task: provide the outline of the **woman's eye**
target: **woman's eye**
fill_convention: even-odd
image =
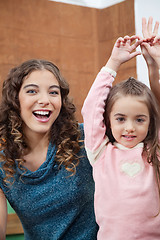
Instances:
[[[48,94],[53,95],[59,95],[59,91],[52,91]]]
[[[33,94],[37,92],[34,90],[27,90],[27,93]]]

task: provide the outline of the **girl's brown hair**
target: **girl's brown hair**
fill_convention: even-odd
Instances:
[[[39,70],[45,69],[53,73],[57,80],[60,86],[61,97],[62,101],[62,105],[60,113],[56,121],[52,125],[50,132],[49,141],[57,147],[56,159],[59,163],[64,165],[66,169],[74,174],[77,166],[79,162],[77,155],[80,149],[79,141],[80,133],[78,128],[78,124],[75,118],[75,107],[71,100],[70,100],[68,96],[69,92],[69,85],[62,76],[58,68],[51,62],[45,60],[41,60],[33,59],[34,60],[29,60],[16,67],[11,70],[3,84],[2,95],[2,101],[0,107],[0,151],[1,149],[0,158],[1,162],[6,175],[6,181],[10,181],[10,179],[14,177],[16,160],[21,168],[23,164],[23,155],[25,150],[29,148],[27,145],[23,132],[22,125],[23,121],[22,121],[20,113],[19,92],[23,82],[26,77],[34,71]]]
[[[114,140],[110,126],[110,121],[109,119],[112,108],[114,104],[120,97],[128,96],[136,96],[141,98],[148,108],[150,117],[150,122],[147,136],[146,137],[143,142],[144,142],[144,146],[143,155],[148,157],[147,158],[148,163],[152,164],[155,170],[156,175],[158,183],[158,187],[160,184],[160,173],[159,169],[160,163],[159,159],[160,155],[159,134],[160,126],[160,119],[159,108],[156,100],[155,97],[152,92],[146,85],[139,81],[131,77],[129,79],[119,83],[112,87],[106,100],[105,108],[104,119],[106,126],[107,131],[106,133],[111,143],[112,142],[113,143],[115,139]],[[159,190],[160,192],[160,188],[159,186]]]

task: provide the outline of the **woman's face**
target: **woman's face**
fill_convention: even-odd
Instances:
[[[35,133],[40,135],[44,135],[49,132],[52,125],[57,118],[60,112],[62,104],[61,99],[60,87],[58,82],[56,78],[50,71],[46,70],[36,70],[31,73],[27,78],[25,78],[20,90],[19,94],[20,110],[21,116],[24,123],[23,130],[26,136],[31,136]]]

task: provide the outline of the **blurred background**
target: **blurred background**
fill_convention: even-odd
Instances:
[[[70,96],[73,100],[77,109],[77,120],[82,123],[81,108],[84,100],[100,68],[105,64],[111,53],[113,45],[117,38],[121,36],[138,34],[142,36],[141,29],[142,28],[141,21],[142,17],[146,17],[153,16],[154,20],[160,20],[160,16],[158,12],[160,8],[160,0],[125,0],[121,1],[111,0],[66,0],[61,1],[37,0],[0,0],[0,91],[4,80],[10,69],[26,60],[35,58],[44,59],[51,61],[57,65],[70,85]],[[123,65],[117,74],[116,82],[132,76],[148,84],[147,69],[142,56],[138,57]],[[10,205],[8,205],[9,217],[8,217],[7,240],[10,239],[14,240],[23,239],[23,231],[18,219]]]

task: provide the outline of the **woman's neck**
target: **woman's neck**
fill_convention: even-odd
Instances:
[[[27,168],[32,171],[36,171],[43,163],[44,162],[45,162],[47,154],[49,142],[48,137],[48,135],[39,136],[41,135],[35,136],[37,135],[33,134],[31,139],[29,136],[26,137],[28,148],[22,157],[23,157],[24,161],[25,161],[23,165]]]
[[[41,134],[39,133],[27,132],[27,135],[25,132],[25,140],[27,144],[28,148],[28,150],[33,151],[34,149],[46,147],[49,145],[49,138],[48,133],[44,134],[43,133]]]

